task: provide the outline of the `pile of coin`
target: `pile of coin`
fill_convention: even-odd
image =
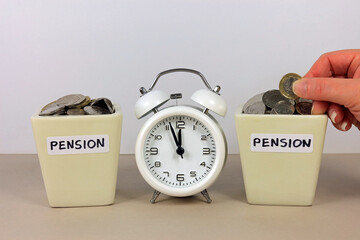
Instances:
[[[246,104],[243,107],[243,113],[250,114],[293,114],[310,115],[312,107],[312,100],[304,99],[298,97],[292,90],[292,86],[295,81],[302,77],[297,74],[293,73],[289,73],[283,76],[279,84],[279,90],[275,89],[264,92],[257,95],[248,100]]]
[[[106,98],[102,98],[92,99],[88,96],[85,96],[81,94],[71,94],[62,97],[44,106],[39,114],[40,116],[61,115],[89,115],[110,114],[115,112],[112,102]]]

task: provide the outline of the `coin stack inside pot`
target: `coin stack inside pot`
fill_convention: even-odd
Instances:
[[[110,114],[115,112],[112,102],[106,98],[102,98],[92,99],[88,96],[85,96],[81,94],[71,94],[62,97],[44,106],[39,114],[40,116],[61,115],[93,115],[106,114]]]
[[[247,101],[243,108],[243,113],[248,114],[293,114],[310,115],[312,107],[312,100],[304,99],[298,97],[292,90],[293,83],[302,77],[297,74],[293,73],[289,73],[284,75],[279,84],[279,90],[270,90],[260,94],[256,95]]]

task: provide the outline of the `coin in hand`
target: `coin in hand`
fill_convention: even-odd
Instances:
[[[284,75],[280,81],[279,85],[279,89],[282,95],[289,99],[293,99],[294,100],[298,98],[298,96],[294,93],[292,89],[293,85],[294,82],[302,78],[301,77],[301,76],[295,73],[289,73],[285,75]]]

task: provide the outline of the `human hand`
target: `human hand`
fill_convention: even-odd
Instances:
[[[293,86],[293,90],[299,97],[314,100],[313,105],[312,114],[320,114],[327,113],[333,124],[336,128],[342,131],[348,131],[354,124],[360,131],[360,49],[356,50],[342,50],[323,54],[314,64],[306,75],[301,79],[295,82]]]

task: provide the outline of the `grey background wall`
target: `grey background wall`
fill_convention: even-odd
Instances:
[[[222,95],[228,103],[228,113],[226,118],[217,117],[224,128],[228,141],[230,153],[239,153],[234,124],[234,113],[237,106],[256,94],[277,87],[280,79],[286,72],[296,72],[302,75],[306,73],[313,63],[322,53],[340,49],[359,48],[360,40],[360,0],[328,1],[287,1],[283,0],[213,1],[159,1],[109,1],[72,0],[58,1],[10,1],[0,0],[0,147],[0,153],[36,153],[29,117],[44,104],[70,93],[81,93],[95,98],[105,96],[122,106],[124,115],[121,153],[133,153],[137,132],[146,119],[138,121],[134,115],[134,105],[139,96],[139,86],[148,88],[158,73],[169,68],[186,67],[201,71],[212,86],[218,84],[222,86]],[[170,93],[182,92],[184,97],[181,103],[191,104],[189,97],[196,90],[204,86],[200,80],[188,74],[178,74],[165,77],[156,87]],[[325,145],[325,152],[360,152],[358,147],[360,132],[354,129],[346,133],[339,132],[329,123]]]

